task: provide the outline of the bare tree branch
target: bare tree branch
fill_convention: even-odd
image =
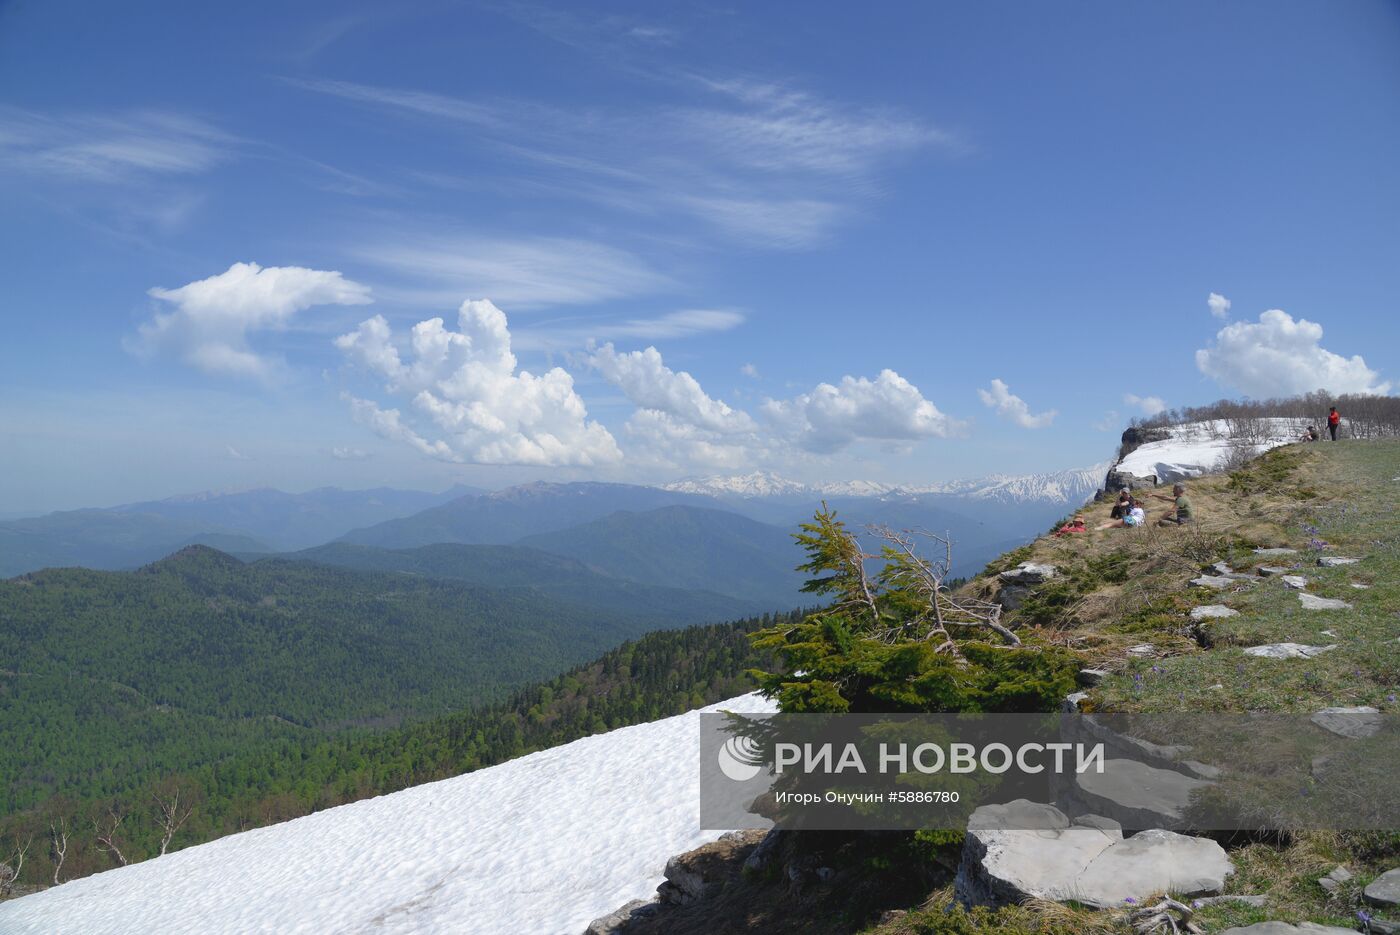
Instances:
[[[157,808],[157,822],[161,830],[160,855],[165,855],[174,835],[190,816],[194,807],[187,802],[182,807],[181,803],[182,789],[176,785],[169,793],[163,796],[158,792],[152,794]]]
[[[68,847],[69,832],[65,818],[61,816],[55,822],[51,822],[49,828],[52,855],[54,864],[53,878],[53,884],[57,886],[60,882],[60,872],[65,861]]]
[[[126,817],[125,813],[114,807],[108,809],[107,817],[103,819],[94,819],[93,824],[95,838],[100,849],[111,853],[121,866],[128,865],[128,859],[122,852],[115,838],[116,834]]]
[[[13,891],[18,882],[25,860],[28,849],[32,841],[32,836],[21,845],[16,837],[14,852],[4,863],[0,863],[0,896],[8,897]]]

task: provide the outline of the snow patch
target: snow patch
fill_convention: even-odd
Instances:
[[[1219,470],[1234,452],[1245,446],[1254,455],[1298,440],[1308,423],[1307,419],[1269,418],[1258,420],[1247,438],[1239,435],[1239,427],[1226,420],[1189,423],[1168,427],[1171,437],[1141,445],[1122,459],[1116,466],[1116,471],[1141,477],[1155,475],[1159,483],[1168,483]]]
[[[0,930],[9,935],[49,935],[60,932],[106,935],[158,932],[245,933],[466,932],[481,933],[579,933],[594,919],[634,899],[652,897],[668,859],[718,837],[698,830],[699,711],[586,738],[468,774],[327,810],[288,822],[231,836],[0,904]],[[702,710],[775,711],[774,704],[753,693]]]

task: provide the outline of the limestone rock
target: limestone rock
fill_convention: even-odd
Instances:
[[[1077,680],[1078,684],[1084,687],[1094,687],[1102,683],[1110,674],[1107,670],[1094,668],[1080,669],[1077,675]]]
[[[1400,867],[1384,872],[1363,889],[1363,898],[1371,905],[1383,908],[1392,908],[1400,906]]]
[[[1297,590],[1304,590],[1308,584],[1308,580],[1302,576],[1294,575],[1283,575],[1280,580],[1288,587]]]
[[[1080,709],[1080,704],[1089,697],[1089,693],[1082,691],[1072,693],[1065,698],[1061,704],[1061,710],[1066,713],[1077,713]]]
[[[1074,777],[1080,797],[1097,814],[1111,818],[1125,827],[1138,828],[1159,828],[1164,825],[1175,826],[1181,823],[1194,793],[1213,785],[1212,781],[1194,778],[1176,770],[1155,767],[1132,759],[1110,758],[1105,761],[1103,772],[1087,771]]]
[[[1317,564],[1322,567],[1335,567],[1360,563],[1360,559],[1332,556],[1324,556],[1317,559]]]
[[[1126,654],[1131,657],[1142,658],[1154,656],[1156,652],[1155,646],[1150,643],[1145,643],[1130,647],[1126,650]]]
[[[997,594],[997,601],[1004,610],[1017,610],[1031,593],[1031,588],[1023,585],[1002,585]]]
[[[1222,605],[1205,605],[1193,608],[1190,612],[1190,618],[1194,621],[1238,616],[1238,611]]]
[[[614,935],[624,930],[628,923],[655,913],[659,910],[657,903],[638,899],[630,902],[611,913],[594,920],[585,931],[585,935]]]
[[[1236,579],[1217,575],[1203,575],[1190,580],[1190,584],[1200,587],[1205,587],[1218,590],[1230,587],[1234,584]]]
[[[1212,574],[1222,576],[1229,576],[1235,573],[1233,568],[1227,563],[1223,561],[1218,561],[1207,567],[1207,570]]]
[[[1152,893],[1163,891],[1187,897],[1218,893],[1235,869],[1222,847],[1212,839],[1187,836],[1160,828],[1141,832],[1102,851],[1080,875],[1077,881],[1081,901],[1102,907],[1121,907],[1128,899],[1139,900]]]
[[[1347,882],[1352,879],[1352,875],[1344,865],[1337,865],[1328,874],[1317,881],[1320,886],[1329,893],[1335,893]]]
[[[1286,659],[1293,658],[1309,658],[1337,648],[1337,644],[1330,644],[1326,646],[1314,646],[1290,642],[1247,647],[1243,650],[1246,655],[1268,658]]]
[[[1300,593],[1298,597],[1303,607],[1312,610],[1336,610],[1351,609],[1352,605],[1339,599],[1324,598],[1308,593]]]
[[[1057,576],[1058,570],[1055,565],[1029,562],[1023,562],[1015,568],[1004,571],[999,574],[999,580],[1005,584],[1018,584],[1029,585],[1040,584]]]
[[[1253,551],[1254,554],[1267,557],[1279,557],[1287,555],[1297,555],[1299,550],[1291,548],[1255,548]]]
[[[1284,566],[1261,565],[1256,570],[1258,574],[1263,577],[1268,577],[1284,575],[1288,573],[1289,569]]]
[[[1356,707],[1329,707],[1321,710],[1312,715],[1311,720],[1316,725],[1337,735],[1355,739],[1360,739],[1372,736],[1378,732],[1382,725],[1382,717],[1378,709],[1370,706],[1358,706]]]

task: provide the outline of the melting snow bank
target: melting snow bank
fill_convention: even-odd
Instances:
[[[698,830],[698,711],[587,738],[468,774],[327,810],[289,822],[230,836],[145,862],[80,879],[0,906],[0,930],[9,935],[95,935],[161,932],[250,933],[555,933],[578,934],[594,919],[631,900],[653,896],[667,860],[717,837]],[[772,702],[747,694],[702,710],[775,711]]]
[[[1158,484],[1199,476],[1220,469],[1233,452],[1245,447],[1254,455],[1297,440],[1310,423],[1306,419],[1268,418],[1252,420],[1217,420],[1184,424],[1167,427],[1170,438],[1144,443],[1124,457],[1114,468],[1117,472],[1142,477],[1156,476]],[[1325,435],[1326,426],[1312,423]]]

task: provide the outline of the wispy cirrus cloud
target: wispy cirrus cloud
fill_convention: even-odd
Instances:
[[[732,80],[722,81],[679,75],[669,82],[675,102],[624,111],[607,108],[562,109],[530,100],[459,97],[438,92],[325,80],[290,80],[296,87],[428,122],[443,132],[465,134],[475,148],[484,142],[494,146],[502,164],[496,173],[513,189],[552,198],[576,198],[625,212],[699,221],[698,235],[746,246],[782,250],[806,249],[821,243],[879,189],[873,178],[885,167],[922,148],[956,151],[964,146],[957,135],[890,108],[869,108],[828,100],[776,83]],[[461,179],[444,172],[417,173],[417,180],[445,187],[480,186],[481,178]],[[534,164],[536,171],[521,173],[522,160]]]
[[[200,174],[231,158],[238,141],[209,123],[189,116],[159,111],[135,111],[119,115],[76,114],[51,116],[0,106],[0,165],[11,171],[98,183],[121,183],[144,177]]]

